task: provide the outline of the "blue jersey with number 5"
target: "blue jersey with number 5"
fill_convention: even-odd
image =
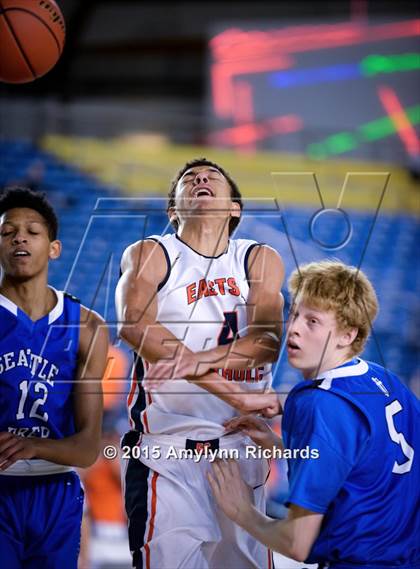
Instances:
[[[34,322],[10,300],[0,294],[0,432],[11,432],[21,436],[59,439],[74,434],[73,390],[76,370],[79,339],[80,303],[62,291],[55,291],[57,298],[57,304],[51,312],[39,320]]]
[[[355,565],[364,568],[417,567],[420,560],[420,539],[419,499],[420,483],[419,406],[417,398],[394,375],[378,365],[357,358],[347,364],[324,373],[314,380],[301,382],[291,391],[285,406],[283,422],[284,447],[298,449],[318,449],[319,458],[297,458],[289,461],[289,502],[325,516],[319,533],[306,562],[329,562],[331,567],[337,568]]]

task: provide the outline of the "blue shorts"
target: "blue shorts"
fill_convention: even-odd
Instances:
[[[78,475],[74,472],[42,476],[0,476],[0,565],[9,569],[76,569],[80,545],[80,535],[84,495]]]

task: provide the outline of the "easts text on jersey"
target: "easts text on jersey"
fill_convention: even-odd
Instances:
[[[197,282],[193,282],[186,287],[188,305],[202,298],[206,297],[230,294],[234,296],[240,296],[240,290],[236,283],[235,277],[230,277],[228,278],[217,278],[213,280],[202,279]]]

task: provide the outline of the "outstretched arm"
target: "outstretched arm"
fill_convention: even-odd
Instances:
[[[227,516],[243,528],[256,539],[271,549],[298,561],[305,561],[319,533],[323,519],[323,515],[305,509],[292,504],[289,509],[288,517],[284,520],[275,520],[261,513],[253,504],[252,491],[241,478],[239,467],[236,461],[216,461],[213,465],[212,474],[208,475],[210,485],[218,505]]]

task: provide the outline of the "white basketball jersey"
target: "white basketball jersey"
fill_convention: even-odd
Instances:
[[[216,257],[207,257],[196,252],[174,234],[162,236],[153,236],[148,238],[159,242],[165,253],[168,266],[168,271],[157,292],[158,302],[157,320],[194,352],[211,349],[221,344],[228,344],[237,336],[241,337],[247,333],[247,301],[249,292],[248,269],[248,258],[251,251],[258,244],[253,241],[240,239],[230,240],[226,251]],[[134,370],[131,389],[128,399],[131,426],[143,432],[158,435],[181,434],[193,439],[207,439],[220,437],[224,431],[223,423],[237,414],[234,408],[198,386],[183,379],[170,380],[163,383],[159,390],[150,394],[142,389],[141,382],[147,363],[139,359]],[[247,370],[216,370],[225,376],[227,380],[238,382],[244,390],[265,390],[271,386],[271,364]]]

